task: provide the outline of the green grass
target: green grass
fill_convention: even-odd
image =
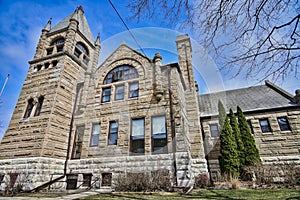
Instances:
[[[188,195],[181,195],[177,193],[149,193],[145,194],[141,193],[122,193],[102,194],[91,196],[83,199],[90,200],[97,199],[106,200],[110,199],[119,200],[119,199],[126,200],[130,199],[149,200],[159,199],[161,200],[186,199],[190,200],[195,199],[250,199],[264,199],[268,200],[268,199],[272,200],[277,199],[286,199],[293,200],[300,199],[300,190],[195,190],[192,194]]]

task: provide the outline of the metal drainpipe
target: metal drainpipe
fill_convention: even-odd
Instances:
[[[172,109],[173,102],[172,97],[171,84],[170,75],[171,70],[169,67],[168,74],[169,75],[168,78],[169,96],[170,115],[171,121],[171,130],[172,144],[173,162],[174,172],[173,177],[174,175],[173,185],[173,189],[174,191],[174,187],[178,186],[177,185],[177,172],[176,155],[176,146],[175,129],[175,123],[173,113],[173,107]]]
[[[76,89],[75,99],[73,108],[71,118],[69,132],[69,136],[67,145],[68,149],[67,147],[67,153],[65,162],[64,167],[64,176],[65,176],[67,171],[67,167],[68,161],[70,157],[70,148],[72,131],[73,131],[74,116],[77,105],[78,96],[79,92],[83,85],[83,81],[82,83],[78,83]]]

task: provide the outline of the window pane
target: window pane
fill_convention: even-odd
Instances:
[[[83,139],[84,132],[85,126],[78,126],[77,128],[76,126],[75,139],[73,147],[72,158],[73,159],[79,159],[81,156],[82,147]]]
[[[129,96],[130,98],[134,97],[138,97],[138,83],[136,82],[134,83],[130,83],[129,86]]]
[[[110,124],[108,144],[112,145],[116,145],[117,144],[118,130],[118,123],[114,121],[110,122]]]
[[[211,124],[210,127],[211,136],[214,137],[218,137],[219,135],[218,125],[216,124]]]
[[[143,139],[144,135],[144,119],[136,119],[132,120],[132,136],[135,137],[142,137]]]
[[[24,113],[24,118],[26,118],[30,117],[32,111],[34,106],[33,101],[33,99],[29,99],[28,102],[28,103],[25,114]]]
[[[102,102],[109,102],[110,101],[111,89],[112,88],[105,88],[103,89],[102,98]]]
[[[41,111],[44,99],[44,97],[42,96],[40,97],[39,97],[36,109],[34,116],[39,116]]]
[[[152,131],[153,135],[157,135],[161,134],[166,133],[165,120],[165,116],[160,116],[156,117],[153,117],[152,120]]]
[[[122,81],[134,78],[138,78],[138,74],[137,70],[133,67],[128,65],[121,65],[111,70],[107,75],[103,83],[106,84],[119,81]]]
[[[278,118],[277,119],[278,123],[280,127],[281,132],[282,131],[286,131],[291,130],[289,125],[288,120],[286,117],[280,117]]]
[[[97,146],[99,142],[100,130],[100,124],[93,124],[92,131],[91,140],[91,144],[89,145],[93,146]]]
[[[144,119],[134,119],[132,120],[131,135],[131,152],[134,153],[144,153]]]
[[[115,98],[116,100],[120,100],[124,99],[124,85],[119,85],[121,86],[116,86],[116,94]]]
[[[55,40],[52,44],[52,45],[56,45],[64,43],[65,39],[64,41],[64,38],[62,38]]]
[[[269,123],[267,119],[260,119],[259,121],[261,128],[262,132],[271,132],[271,129]]]
[[[165,116],[155,116],[157,117],[152,117],[152,152],[155,153],[159,154],[160,153],[167,153],[167,142],[166,125],[166,121]]]

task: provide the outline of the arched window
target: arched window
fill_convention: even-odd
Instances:
[[[41,95],[38,100],[38,101],[35,112],[34,116],[39,116],[41,111],[44,99],[43,95],[42,97]]]
[[[82,43],[81,42],[77,42],[74,52],[74,55],[79,58],[80,58],[81,54],[83,54],[82,61],[86,64],[88,64],[89,60],[88,55],[89,57],[89,52],[87,47]]]
[[[65,40],[64,38],[58,38],[60,39],[55,39],[57,40],[53,41],[51,45],[56,45],[63,44]]]
[[[34,102],[33,98],[30,98],[28,101],[26,111],[24,115],[24,118],[26,118],[30,117],[32,111],[34,106],[33,102]]]
[[[138,74],[137,70],[133,67],[129,65],[123,65],[115,68],[109,72],[104,80],[103,84],[107,84],[115,82],[127,80],[131,79],[138,78]]]
[[[121,65],[111,70],[106,76],[103,82],[104,85],[109,84],[111,85],[104,86],[102,89],[102,100],[101,100],[103,103],[108,102],[110,102],[113,97],[112,92],[114,92],[114,100],[121,100],[125,99],[126,95],[129,98],[133,98],[138,97],[139,91],[139,82],[137,81],[129,81],[128,83],[124,82],[119,83],[117,82],[138,78],[139,76],[137,70],[133,67],[129,65]],[[128,90],[128,94],[125,90],[126,87]]]
[[[56,52],[60,52],[63,51],[63,48],[65,40],[64,38],[59,38],[55,40],[54,40],[51,44],[50,48],[47,49],[47,55],[51,55],[53,52],[54,51],[55,51],[54,49],[56,48]]]

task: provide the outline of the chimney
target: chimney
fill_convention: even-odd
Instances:
[[[295,92],[296,95],[294,96],[294,100],[296,103],[300,103],[300,89],[297,89]]]

